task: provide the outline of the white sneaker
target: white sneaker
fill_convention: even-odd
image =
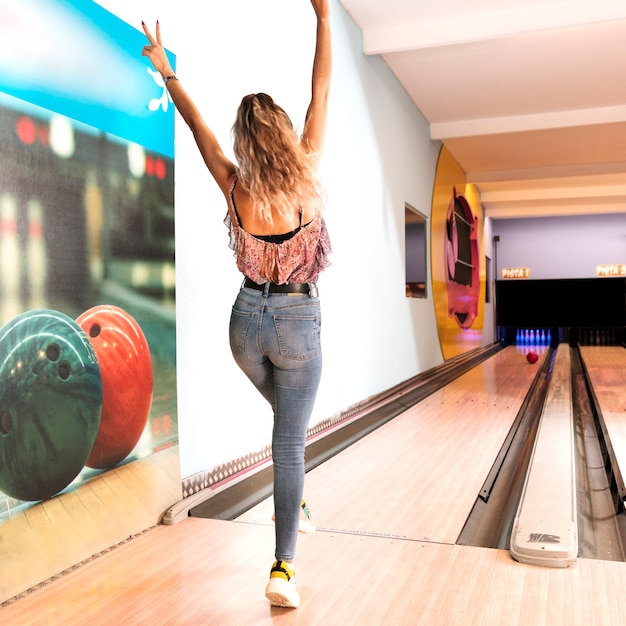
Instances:
[[[301,512],[299,522],[299,532],[306,534],[310,534],[316,532],[316,526],[313,522],[311,512],[305,500],[302,500],[301,505]],[[273,513],[272,517],[272,521],[275,521],[275,516]]]
[[[266,587],[265,594],[272,606],[291,608],[298,608],[300,601],[300,596],[297,590],[295,580],[295,571],[288,565],[281,561],[276,561],[271,569],[270,575],[270,579]]]

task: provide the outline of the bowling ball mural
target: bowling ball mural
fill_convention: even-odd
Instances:
[[[149,417],[153,390],[153,372],[150,351],[145,336],[135,319],[121,308],[110,305],[100,305],[87,310],[76,319],[77,323],[87,334],[97,355],[101,374],[103,391],[102,412],[99,431],[93,448],[86,462],[87,467],[101,469],[113,467],[128,456],[139,440]]]
[[[79,474],[91,452],[99,430],[102,404],[102,381],[96,354],[83,329],[66,314],[42,308],[20,314],[0,329],[0,491],[19,500],[33,501],[47,499],[65,488]]]
[[[431,213],[431,262],[433,282],[433,295],[439,338],[444,359],[449,359],[479,347],[482,343],[486,281],[483,245],[483,216],[479,193],[475,186],[467,183],[465,173],[446,148],[442,146],[436,170]]]
[[[448,302],[448,314],[462,328],[470,328],[478,313],[478,299],[480,287],[479,276],[479,261],[477,236],[478,230],[477,219],[465,197],[457,194],[456,187],[453,192],[448,209],[446,219],[446,231],[445,248],[446,282]]]
[[[168,105],[167,92],[141,53],[146,35],[96,3],[79,0],[47,0],[41,3],[11,1],[1,2],[0,37],[4,44],[0,88],[0,379],[0,604],[92,556],[95,549],[103,549],[154,524],[165,508],[182,497],[178,442],[176,367],[176,296],[174,206],[174,108]],[[143,334],[99,317],[83,329],[76,319],[93,306],[107,302],[127,308],[141,325],[153,353],[150,361]],[[110,75],[123,76],[128,97],[111,98],[111,87],[96,80],[99,71],[90,60],[76,64],[77,42],[106,60]],[[64,80],[50,81],[49,65],[73,68]],[[166,52],[174,68],[175,54]]]

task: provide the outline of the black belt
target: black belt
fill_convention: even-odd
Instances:
[[[278,284],[270,282],[262,284],[259,284],[246,277],[243,286],[247,288],[250,288],[261,291],[265,291],[267,284],[269,293],[294,293],[309,294],[316,290],[315,283],[309,283]]]

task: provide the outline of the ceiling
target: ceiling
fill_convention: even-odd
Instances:
[[[444,143],[478,189],[487,215],[495,219],[519,217],[626,212],[626,2],[620,0],[340,0],[363,33],[363,50],[366,55],[381,55],[430,125],[431,139]]]

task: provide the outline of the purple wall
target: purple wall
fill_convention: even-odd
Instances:
[[[607,264],[626,264],[626,213],[621,214],[493,220],[493,235],[501,237],[494,249],[495,279],[501,279],[501,268],[513,268],[526,267],[531,270],[530,279],[565,278],[591,278],[596,276],[596,266]]]

